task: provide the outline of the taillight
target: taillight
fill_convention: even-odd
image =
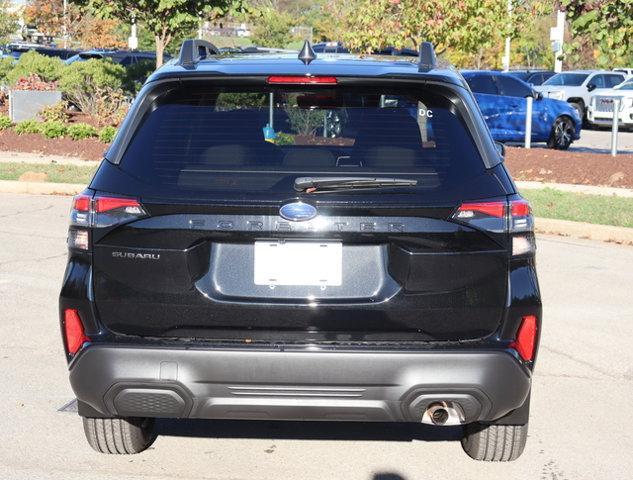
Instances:
[[[453,221],[495,233],[507,232],[511,235],[512,249],[512,255],[517,256],[529,254],[533,254],[535,250],[535,245],[533,231],[533,219],[529,202],[524,199],[515,199],[508,202],[504,200],[492,201],[468,202],[461,204],[451,216]]]
[[[90,228],[95,227],[99,228],[108,227],[127,222],[145,216],[146,212],[138,200],[133,198],[97,195],[93,197],[86,194],[81,194],[74,197],[70,215],[70,227],[68,238],[69,247],[81,250],[90,250]]]
[[[317,84],[337,84],[337,78],[332,76],[311,76],[305,75],[287,76],[276,75],[267,77],[267,83],[270,84]]]
[[[136,199],[129,198],[109,197],[101,197],[99,196],[94,198],[94,211],[97,213],[109,212],[113,210],[122,210],[129,214],[138,215],[144,213],[140,204]]]
[[[524,199],[510,200],[509,209],[509,230],[511,235],[512,245],[512,256],[530,255],[534,254],[536,250],[535,240],[533,231],[534,229],[534,222],[529,202]]]
[[[85,335],[84,328],[77,310],[75,309],[64,309],[64,332],[67,350],[69,354],[74,355],[80,350],[85,343],[90,342],[90,339]]]
[[[522,317],[522,321],[517,332],[515,341],[511,343],[510,348],[515,349],[521,358],[525,361],[533,361],[536,349],[537,331],[537,317],[533,315]]]
[[[468,202],[461,204],[453,214],[451,218],[455,221],[481,229],[496,233],[502,233],[506,231],[507,227],[507,201],[486,201],[484,202]]]

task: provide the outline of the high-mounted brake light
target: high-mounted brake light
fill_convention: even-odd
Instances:
[[[537,317],[533,315],[524,316],[518,330],[515,341],[509,347],[515,349],[521,358],[525,361],[533,361],[536,349],[537,331]]]
[[[267,84],[337,84],[337,78],[333,76],[286,76],[277,75],[273,76],[269,76],[267,80]]]
[[[75,355],[85,343],[90,342],[90,339],[85,335],[84,328],[77,310],[75,309],[64,309],[64,332],[68,354]]]

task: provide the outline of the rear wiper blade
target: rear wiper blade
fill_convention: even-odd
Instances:
[[[343,190],[347,189],[405,187],[416,186],[418,182],[415,180],[387,177],[299,177],[295,179],[294,186],[295,190],[310,193],[318,191]]]

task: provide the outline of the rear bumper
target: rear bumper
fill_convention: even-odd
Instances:
[[[191,349],[94,345],[86,348],[71,364],[70,380],[83,416],[139,416],[181,418],[283,420],[391,421],[420,422],[423,412],[430,403],[444,400],[457,401],[463,409],[466,422],[495,420],[522,406],[529,395],[531,382],[530,374],[511,354],[500,350],[435,351],[413,353],[314,351],[286,351]]]

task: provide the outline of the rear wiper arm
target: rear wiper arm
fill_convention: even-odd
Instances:
[[[294,186],[295,190],[310,193],[320,191],[355,189],[405,187],[416,186],[418,182],[415,180],[387,177],[299,177],[295,179]]]

